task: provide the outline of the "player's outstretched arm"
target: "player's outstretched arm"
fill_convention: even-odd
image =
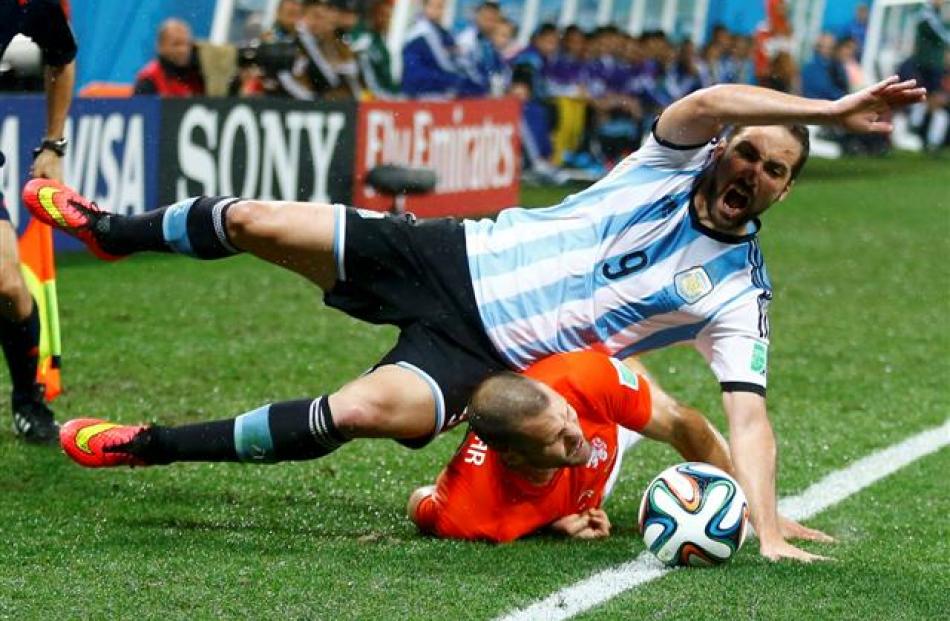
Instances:
[[[743,489],[749,502],[751,518],[760,542],[760,553],[771,560],[791,559],[804,562],[827,559],[800,549],[787,542],[777,513],[776,490],[775,492],[777,450],[773,431],[766,412],[765,400],[762,396],[748,392],[724,392],[723,398],[730,428],[730,443],[735,475]]]
[[[651,384],[651,419],[640,432],[645,436],[671,445],[685,460],[709,463],[731,474],[734,470],[727,443],[715,427],[697,410],[679,403],[660,389],[655,384]]]
[[[878,83],[834,101],[805,98],[761,87],[735,84],[722,84],[699,90],[673,103],[661,114],[656,127],[657,136],[674,144],[685,145],[703,144],[718,135],[726,125],[776,125],[800,123],[805,124],[837,125],[854,132],[883,133],[891,131],[891,124],[881,119],[886,113],[926,99],[926,89],[917,87],[914,80],[900,82],[898,76],[892,76]]]

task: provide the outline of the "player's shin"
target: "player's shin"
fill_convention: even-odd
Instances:
[[[139,456],[150,464],[165,464],[177,461],[236,461],[252,463],[272,463],[287,461],[314,459],[329,454],[347,441],[334,424],[328,401],[325,396],[314,399],[306,399],[269,404],[243,414],[233,419],[175,427],[153,426],[149,431],[149,439]]]
[[[232,197],[198,197],[184,200],[169,206],[133,216],[110,215],[103,223],[97,226],[96,235],[104,250],[117,255],[124,255],[142,251],[173,252],[203,259],[216,259],[230,256],[242,252],[229,241],[225,224],[228,208],[240,199]]]

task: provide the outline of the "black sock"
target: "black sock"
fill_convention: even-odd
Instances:
[[[0,317],[0,339],[9,370],[13,386],[13,406],[31,400],[35,397],[36,376],[39,353],[40,330],[39,311],[34,298],[31,313],[25,320],[15,321]]]
[[[103,250],[111,254],[120,256],[137,252],[148,251],[169,253],[173,252],[165,241],[162,228],[162,222],[167,206],[140,214],[128,216],[117,214],[108,214],[101,218],[95,225],[95,235]]]
[[[95,235],[104,251],[114,254],[122,255],[145,251],[174,252],[204,259],[222,258],[236,254],[241,251],[232,245],[227,235],[225,222],[227,210],[240,199],[232,197],[200,197],[188,199],[172,205],[134,216],[106,215],[95,224]]]
[[[232,462],[239,461],[234,444],[234,418],[210,422],[191,424],[173,427],[153,426],[149,428],[143,445],[132,450],[150,464],[166,464],[179,461],[220,462]]]
[[[152,426],[141,446],[131,448],[137,455],[152,464],[165,464],[178,461],[232,462],[237,461],[265,463],[314,459],[329,454],[348,440],[338,430],[333,422],[326,395],[317,399],[308,399],[282,402],[263,406],[233,419],[172,427]]]

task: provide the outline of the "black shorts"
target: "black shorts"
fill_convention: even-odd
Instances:
[[[438,434],[459,423],[473,389],[488,375],[507,368],[484,331],[473,292],[467,257],[463,224],[456,219],[445,218],[416,221],[412,215],[394,216],[338,206],[336,216],[336,246],[334,252],[339,280],[324,296],[325,303],[363,321],[398,326],[401,330],[396,346],[372,368],[394,363],[416,372],[431,386],[436,403],[435,430],[431,436],[400,442],[414,448],[423,446]]]

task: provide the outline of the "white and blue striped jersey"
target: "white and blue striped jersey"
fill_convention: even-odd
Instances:
[[[552,207],[540,209],[513,208],[502,211],[495,220],[465,221],[467,250],[474,291],[485,331],[505,360],[518,370],[549,354],[595,347],[619,358],[678,343],[692,342],[709,363],[720,383],[764,392],[769,331],[766,307],[772,292],[756,237],[760,222],[750,224],[750,233],[741,237],[725,236],[701,225],[690,202],[697,180],[710,161],[715,141],[697,148],[681,148],[662,144],[652,134],[640,149],[615,167],[604,179]]]

